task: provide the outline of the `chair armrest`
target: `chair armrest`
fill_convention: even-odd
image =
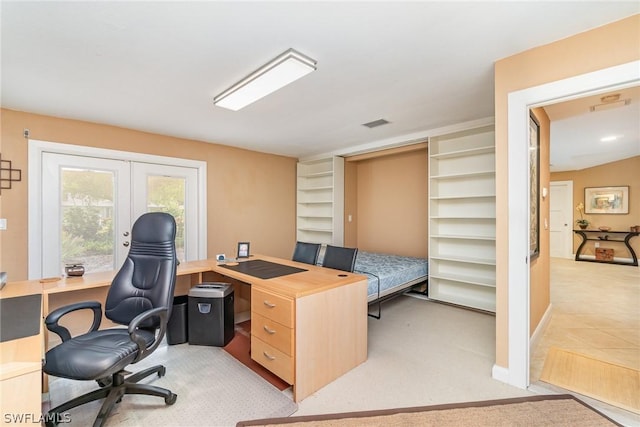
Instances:
[[[68,329],[58,324],[59,320],[64,316],[72,312],[83,309],[91,309],[94,315],[91,327],[87,332],[96,331],[100,325],[102,317],[101,303],[94,301],[85,301],[64,306],[56,309],[47,315],[45,322],[47,329],[57,334],[61,338],[63,342],[72,338]]]
[[[138,355],[132,363],[135,363],[144,358],[148,354],[154,351],[159,345],[165,333],[168,319],[167,318],[168,308],[164,307],[159,307],[144,312],[135,317],[130,323],[128,327],[128,331],[131,339],[135,342],[138,347]],[[144,338],[138,334],[139,325],[146,320],[157,315],[160,319],[160,330],[151,346],[147,348]]]

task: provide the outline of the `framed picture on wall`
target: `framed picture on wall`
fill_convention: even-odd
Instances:
[[[530,248],[529,253],[530,259],[534,259],[539,255],[540,239],[539,225],[540,223],[540,208],[539,204],[540,178],[539,170],[540,166],[540,147],[539,124],[533,115],[530,113],[529,128],[529,179],[530,209],[529,213],[530,229]]]
[[[585,214],[629,214],[629,186],[618,186],[614,187],[585,187]]]

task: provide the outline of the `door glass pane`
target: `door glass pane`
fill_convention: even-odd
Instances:
[[[148,212],[167,212],[174,216],[177,225],[176,234],[176,243],[177,259],[185,261],[185,192],[186,182],[185,178],[153,175],[147,175],[147,199],[146,204]]]
[[[113,223],[114,201],[114,173],[110,171],[92,170],[85,170],[62,167],[61,172],[61,262],[60,271],[63,272],[65,264],[84,263],[85,272],[107,271],[115,269],[115,258],[114,254],[115,238]]]

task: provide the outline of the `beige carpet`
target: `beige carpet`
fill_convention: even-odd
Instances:
[[[640,415],[640,371],[595,359],[581,354],[552,347],[549,351],[541,374],[540,380],[630,411]]]
[[[315,427],[402,427],[425,426],[449,427],[470,426],[492,426],[496,427],[517,426],[588,426],[592,427],[620,425],[570,395],[561,395],[539,396],[432,406],[394,409],[336,414],[247,421],[238,423],[236,427],[255,426]]]
[[[172,346],[163,345],[148,357],[137,364],[130,366],[130,371],[135,372],[156,364],[162,364],[167,368],[165,377],[151,376],[146,382],[168,388],[178,395],[175,405],[166,406],[162,398],[138,395],[127,395],[116,405],[105,426],[131,427],[154,426],[233,426],[240,420],[256,418],[289,416],[297,410],[297,405],[287,396],[219,347],[180,344]],[[53,407],[83,393],[98,388],[93,381],[76,381],[50,377],[50,399]],[[69,411],[70,423],[60,424],[69,427],[83,427],[92,425],[102,403],[102,399]]]

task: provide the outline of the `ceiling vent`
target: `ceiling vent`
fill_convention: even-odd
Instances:
[[[390,122],[384,119],[379,119],[374,121],[373,121],[363,124],[363,126],[365,126],[369,128],[372,128],[384,125],[391,123]]]

